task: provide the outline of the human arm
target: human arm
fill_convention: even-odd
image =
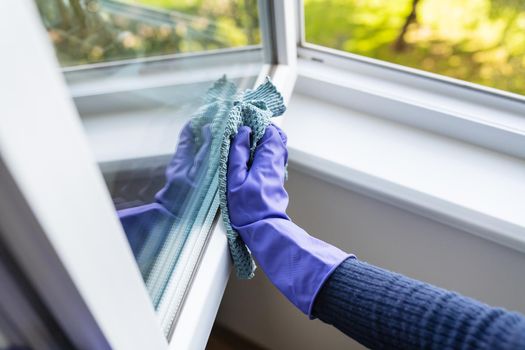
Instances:
[[[251,167],[246,160],[245,145],[250,131],[241,131],[232,144],[229,169],[232,186],[228,189],[231,221],[273,284],[303,312],[310,316],[331,324],[361,343],[372,348],[455,348],[518,349],[525,348],[525,321],[522,315],[490,307],[474,300],[376,267],[346,256],[328,244],[309,244],[311,237],[291,221],[286,212],[288,197],[284,190],[285,138],[279,129],[279,133],[271,132],[257,148],[254,161]],[[311,298],[313,308],[306,308],[290,290],[308,291],[302,276],[310,274],[311,291],[320,288],[320,293],[302,294]],[[302,268],[292,269],[288,267],[294,257],[298,245],[320,259],[313,264],[308,259],[295,263]],[[317,269],[318,265],[335,266],[335,270]],[[331,259],[339,260],[343,256],[344,263],[330,265]],[[256,163],[258,152],[262,152],[260,158],[265,160]]]
[[[362,344],[373,349],[391,348],[418,349],[424,348],[433,349],[525,349],[525,317],[517,313],[491,307],[475,300],[458,294],[354,259],[346,261],[337,268],[324,285],[316,299],[312,315],[333,326]]]
[[[295,305],[305,314],[310,315],[315,297],[325,280],[336,267],[350,255],[308,234],[292,222],[286,213],[288,202],[288,194],[284,188],[285,174],[285,166],[287,162],[286,135],[278,128],[270,124],[256,148],[253,162],[250,162],[250,129],[242,126],[232,143],[229,156],[227,193],[228,197],[228,205],[232,227],[237,231],[259,264],[277,288]]]

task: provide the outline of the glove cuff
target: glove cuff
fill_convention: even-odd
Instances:
[[[353,254],[346,254],[338,263],[334,264],[324,276],[321,280],[317,288],[314,293],[309,306],[308,308],[308,312],[306,313],[311,320],[315,319],[316,317],[311,313],[313,313],[313,309],[315,302],[315,300],[326,282],[331,276],[336,269],[345,261],[349,259],[357,259],[355,255]]]
[[[263,270],[275,286],[298,308],[307,315],[311,315],[315,298],[326,280],[337,267],[345,260],[353,255],[344,252],[338,248],[309,235],[302,229],[289,220],[282,218],[269,218],[239,227],[235,227]]]

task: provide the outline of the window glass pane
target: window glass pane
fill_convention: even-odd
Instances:
[[[203,0],[166,1],[158,0],[122,1],[64,0],[46,1],[36,0],[59,61],[65,66],[99,62],[94,66],[72,66],[64,69],[66,79],[122,224],[164,331],[168,334],[175,320],[218,208],[217,190],[219,151],[226,119],[238,92],[253,86],[263,67],[264,54],[260,42],[257,0],[228,0],[219,2]],[[171,54],[182,52],[192,53],[187,55],[170,55],[161,60],[145,56]],[[214,50],[220,48],[238,48],[230,50]]]
[[[305,37],[307,42],[448,76],[520,94],[525,94],[525,1],[519,0],[402,0],[398,1],[378,0],[304,0],[305,26]]]
[[[257,12],[257,4],[255,0],[243,1],[238,0],[217,2],[209,0],[177,1],[163,0],[36,0],[44,23],[51,39],[56,48],[58,57],[63,66],[68,66],[152,56],[257,45],[260,41]]]

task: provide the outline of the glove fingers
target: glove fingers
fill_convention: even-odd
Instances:
[[[272,123],[271,125],[277,130],[279,134],[284,145],[285,146],[287,146],[287,139],[288,139],[286,134],[281,128],[276,125]]]
[[[188,157],[192,155],[195,151],[195,147],[194,136],[190,121],[183,128],[180,133],[177,147],[174,158],[177,157]]]
[[[242,184],[246,179],[248,171],[248,164],[250,156],[250,140],[251,128],[242,125],[239,129],[237,134],[231,144],[229,155],[227,176],[228,178],[228,186],[230,189],[235,188]]]
[[[177,146],[174,154],[168,165],[167,165],[165,173],[168,181],[172,178],[174,174],[184,168],[188,169],[191,164],[192,163],[188,163],[188,159],[192,159],[195,151],[195,147],[194,136],[191,125],[189,121],[183,128],[180,133]]]
[[[273,125],[270,125],[266,130],[265,134],[256,148],[252,169],[256,170],[259,169],[266,169],[270,166],[272,167],[272,171],[276,171],[281,176],[284,182],[285,165],[287,161],[288,155],[286,147],[286,139],[283,139],[284,132],[279,132],[280,129]]]
[[[207,124],[202,128],[201,132],[203,140],[203,143],[195,156],[193,160],[193,164],[188,174],[191,180],[195,178],[204,161],[209,153],[212,139],[211,125]],[[191,161],[191,158],[187,160]]]
[[[192,164],[196,146],[195,148],[194,134],[192,129],[191,122],[187,122],[181,131],[178,142],[177,148],[174,155],[167,166],[165,172],[166,178],[166,182],[162,189],[157,192],[155,196],[156,201],[161,204],[173,214],[177,216],[182,203],[190,189],[191,184],[187,174],[191,169]]]

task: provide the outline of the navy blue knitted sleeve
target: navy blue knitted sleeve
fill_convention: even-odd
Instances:
[[[313,310],[313,315],[325,322],[331,324],[360,343],[370,348],[378,349],[525,349],[525,317],[517,313],[506,311],[500,308],[493,308],[474,300],[457,294],[368,264],[354,259],[348,259],[336,269],[327,281],[316,298]]]

